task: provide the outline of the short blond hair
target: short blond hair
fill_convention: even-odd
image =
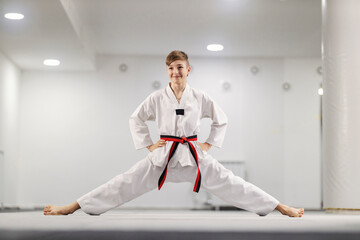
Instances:
[[[177,60],[182,60],[186,61],[188,67],[189,66],[190,66],[187,54],[185,52],[177,50],[175,50],[168,54],[168,56],[166,58],[166,65],[168,66],[173,62]]]

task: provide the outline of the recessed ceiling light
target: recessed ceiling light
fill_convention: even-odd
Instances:
[[[222,51],[224,49],[223,45],[219,44],[211,44],[207,45],[207,50],[212,51]]]
[[[19,13],[6,13],[4,16],[5,18],[13,20],[20,20],[24,18],[24,15]]]
[[[321,97],[323,94],[323,88],[322,87],[318,89],[318,93]]]
[[[56,59],[48,59],[44,60],[43,64],[47,66],[56,66],[60,65],[60,61]]]

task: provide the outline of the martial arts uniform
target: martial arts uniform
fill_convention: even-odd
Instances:
[[[194,182],[194,191],[205,190],[235,206],[264,216],[275,209],[279,202],[271,196],[252,184],[235,175],[223,166],[206,152],[202,150],[196,141],[185,141],[190,137],[196,138],[200,128],[200,119],[209,117],[212,121],[210,134],[206,142],[220,148],[223,142],[227,124],[227,117],[218,105],[206,94],[187,85],[184,90],[180,103],[176,99],[174,94],[169,85],[164,89],[156,91],[146,98],[135,111],[130,118],[130,129],[136,149],[141,149],[153,144],[146,121],[156,121],[160,136],[177,137],[186,140],[182,143],[177,143],[177,147],[174,153],[174,142],[170,141],[164,146],[156,149],[126,172],[115,177],[77,200],[82,210],[89,214],[100,214],[125,203],[147,192],[160,187],[161,177],[163,182]],[[194,156],[194,151],[197,156],[197,161]],[[172,155],[169,162],[169,155]]]

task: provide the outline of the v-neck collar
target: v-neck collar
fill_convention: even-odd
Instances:
[[[170,83],[169,83],[166,88],[166,91],[172,102],[178,106],[183,106],[186,100],[188,93],[190,90],[190,86],[187,84],[186,84],[183,94],[181,98],[180,103],[178,102],[174,93],[170,86]]]

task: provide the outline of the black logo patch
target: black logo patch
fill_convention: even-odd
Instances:
[[[176,109],[176,115],[184,115],[184,109]]]

